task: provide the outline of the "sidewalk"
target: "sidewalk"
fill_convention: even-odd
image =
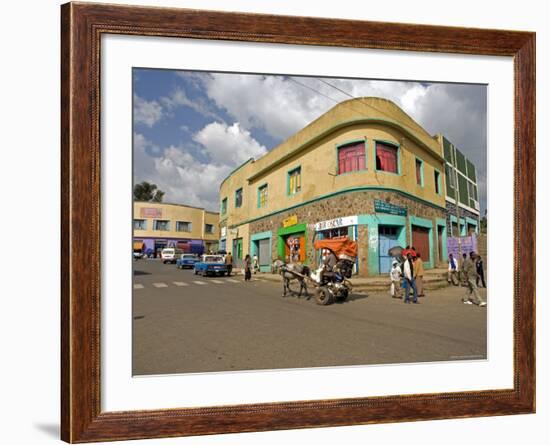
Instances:
[[[361,277],[351,278],[350,280],[355,290],[362,290],[379,291],[389,289],[390,283],[388,274],[371,277]],[[447,279],[447,268],[434,268],[436,269],[425,270],[424,281],[424,287],[430,290],[437,289],[448,286]],[[278,274],[266,273],[257,273],[252,276],[271,281],[280,282],[282,277]]]

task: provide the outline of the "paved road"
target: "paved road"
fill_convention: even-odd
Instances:
[[[420,300],[421,305],[405,304],[385,293],[355,294],[346,302],[329,306],[317,306],[312,298],[281,297],[282,284],[261,280],[261,275],[246,284],[241,276],[207,278],[195,276],[191,270],[184,270],[152,260],[141,260],[135,263],[134,277],[133,370],[135,375],[215,371],[315,367],[367,364],[399,363],[486,358],[486,309],[460,303],[464,289],[452,287],[433,292]]]

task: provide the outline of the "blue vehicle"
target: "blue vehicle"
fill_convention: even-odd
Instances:
[[[190,268],[192,269],[199,260],[198,256],[195,254],[182,254],[179,259],[176,260],[176,265],[179,269]]]
[[[204,276],[213,275],[219,275],[221,276],[227,274],[228,270],[223,256],[219,255],[203,255],[202,260],[195,263],[194,268],[194,272],[196,275],[199,274]]]

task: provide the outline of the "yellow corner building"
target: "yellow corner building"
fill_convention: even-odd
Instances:
[[[319,253],[313,249],[313,240],[346,235],[358,242],[359,250],[355,271],[358,276],[370,276],[389,272],[392,263],[387,250],[396,245],[412,245],[420,253],[427,269],[445,261],[447,232],[445,188],[445,163],[441,141],[428,133],[392,101],[373,97],[363,97],[342,102],[260,158],[250,159],[231,173],[220,185],[220,249],[230,251],[237,261],[248,253],[258,256],[261,271],[270,271],[272,262],[278,259],[316,264]]]
[[[135,250],[151,256],[158,256],[160,251],[166,247],[175,247],[189,253],[195,253],[199,255],[203,253],[214,252],[218,251],[219,227],[219,213],[211,212],[201,208],[178,204],[146,202],[134,202],[134,210],[133,222],[134,234],[133,241]]]

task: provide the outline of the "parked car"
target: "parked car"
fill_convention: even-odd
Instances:
[[[194,268],[195,264],[200,261],[199,260],[198,256],[195,254],[182,254],[178,260],[177,258],[176,264],[179,269],[190,268]]]
[[[174,248],[164,248],[161,252],[161,259],[164,264],[169,263],[175,264],[178,256],[182,254],[184,252],[180,249]]]
[[[194,272],[196,275],[199,274],[204,276],[213,275],[219,275],[221,276],[227,274],[228,270],[224,260],[221,255],[203,255],[201,261],[196,262],[194,266]]]

